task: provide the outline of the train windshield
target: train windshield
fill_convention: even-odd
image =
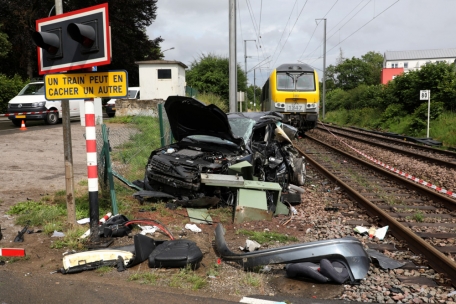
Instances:
[[[310,91],[315,91],[314,73],[291,73],[287,72],[285,73],[277,73],[277,90]]]

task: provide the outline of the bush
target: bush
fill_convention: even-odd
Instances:
[[[416,108],[412,115],[411,122],[408,126],[406,131],[409,135],[414,136],[418,136],[426,134],[427,127],[428,113],[428,102],[422,104],[417,108]],[[436,102],[431,104],[430,111],[430,120],[434,120],[438,119],[441,114],[443,113],[444,109],[444,103],[440,102]]]
[[[23,81],[20,76],[16,75],[14,77],[10,78],[5,75],[0,74],[0,113],[6,113],[8,102],[19,93],[19,92],[25,85],[29,81]]]
[[[229,111],[229,107],[228,103],[219,96],[215,94],[209,93],[201,93],[195,98],[198,100],[206,104],[206,105],[211,104],[213,104],[220,108],[221,110],[225,112],[225,113]]]
[[[382,128],[383,128],[387,129],[390,125],[394,124],[398,124],[401,121],[402,117],[406,116],[407,112],[406,112],[401,104],[390,104],[382,114],[380,119]]]

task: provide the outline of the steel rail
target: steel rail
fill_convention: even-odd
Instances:
[[[384,169],[376,165],[356,157],[348,153],[331,146],[311,136],[307,135],[306,134],[306,138],[310,139],[318,143],[336,151],[341,154],[357,162],[359,162],[373,170],[374,170],[384,175],[386,175],[392,179],[407,185],[407,187],[411,188],[431,198],[435,201],[437,201],[444,204],[447,209],[452,210],[456,210],[456,200],[455,200],[448,196],[438,193],[434,190],[402,177],[399,175],[390,171]]]
[[[456,162],[450,162],[440,159],[433,157],[427,156],[398,148],[385,144],[374,142],[347,134],[341,133],[342,132],[331,130],[333,131],[326,130],[323,128],[320,129],[329,133],[333,133],[341,136],[359,141],[365,143],[393,151],[424,160],[429,160],[439,165],[446,166],[452,168],[456,168]],[[438,153],[438,151],[433,150],[432,153]],[[456,156],[452,155],[454,158]],[[366,136],[368,135],[363,135]]]
[[[363,206],[371,216],[376,216],[383,220],[390,227],[389,229],[394,236],[407,242],[409,249],[416,253],[423,254],[427,259],[430,266],[437,271],[447,274],[451,280],[454,287],[456,284],[456,263],[447,257],[441,252],[426,242],[420,237],[415,234],[410,228],[406,227],[394,218],[361,195],[361,194],[320,165],[310,156],[298,148],[297,149],[306,159],[310,164],[316,168],[331,180],[344,188],[348,195]],[[317,142],[357,161],[361,161],[364,165],[365,162],[359,159],[352,157],[344,152],[329,146],[315,139],[311,138]],[[385,170],[381,170],[383,174],[383,171],[389,175],[391,174]],[[408,181],[404,179],[400,179],[404,181]]]
[[[338,126],[321,123],[318,125],[322,125],[315,128],[325,130],[321,126],[327,127],[344,131],[350,132],[361,135],[365,136],[369,136],[380,140],[392,142],[401,145],[419,149],[424,150],[428,152],[433,152],[456,158],[456,152],[437,148],[431,146],[427,146],[423,144],[414,143],[406,140],[404,136],[404,140],[394,137],[388,137],[387,135],[383,135],[379,134],[381,132],[372,132],[365,130],[364,132],[357,129],[345,128]],[[368,131],[368,134],[364,133]]]

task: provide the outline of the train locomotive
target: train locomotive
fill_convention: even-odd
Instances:
[[[265,83],[262,89],[261,103],[262,111],[275,111],[283,114],[283,122],[296,127],[301,135],[307,131],[315,128],[318,120],[320,94],[319,89],[319,85],[317,72],[313,68],[306,64],[301,64],[294,63],[290,64],[283,64],[274,69]]]

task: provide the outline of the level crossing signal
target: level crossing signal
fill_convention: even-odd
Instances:
[[[58,72],[82,69],[99,65],[109,64],[111,60],[111,46],[109,30],[108,3],[98,5],[47,18],[36,20],[36,31],[32,33],[32,39],[37,46],[38,55],[39,71],[40,75],[52,72]]]

